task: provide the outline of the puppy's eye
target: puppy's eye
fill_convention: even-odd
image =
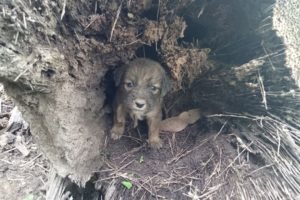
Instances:
[[[135,85],[131,82],[126,82],[125,85],[126,88],[129,89],[133,87]]]
[[[156,86],[151,86],[150,88],[153,93],[154,91],[154,93],[158,91],[159,88],[155,87]]]

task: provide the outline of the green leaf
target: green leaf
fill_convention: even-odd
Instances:
[[[131,189],[133,185],[132,184],[130,181],[122,181],[122,185],[128,189]]]
[[[144,157],[142,155],[139,160],[139,163],[143,163],[144,161]]]
[[[31,194],[27,196],[22,200],[33,200],[34,196]]]

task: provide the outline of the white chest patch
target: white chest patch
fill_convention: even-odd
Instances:
[[[136,120],[134,119],[139,120],[143,120],[145,117],[145,113],[142,111],[132,111],[131,114],[132,119],[133,119]]]
[[[138,120],[143,120],[145,117],[145,113],[142,111],[132,110],[134,111],[130,112],[130,117],[133,119],[134,123],[134,128],[136,128],[138,124]]]

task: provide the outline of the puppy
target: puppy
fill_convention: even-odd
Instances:
[[[128,113],[134,122],[134,127],[138,125],[138,120],[147,120],[148,128],[148,141],[151,147],[157,149],[162,147],[162,143],[159,136],[159,129],[162,116],[161,105],[162,107],[163,96],[169,91],[169,82],[165,72],[159,63],[149,59],[141,58],[137,58],[126,65],[116,70],[114,75],[115,83],[117,87],[117,91],[113,106],[114,113],[113,126],[111,130],[111,137],[116,140],[120,138],[123,134],[125,126],[125,119]]]

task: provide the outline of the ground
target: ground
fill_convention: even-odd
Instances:
[[[278,162],[266,162],[259,152],[264,151],[265,145],[255,146],[252,141],[240,137],[244,131],[231,123],[229,118],[222,119],[219,115],[202,116],[202,118],[179,133],[160,133],[164,146],[159,150],[150,149],[147,144],[147,128],[145,123],[141,122],[135,130],[132,123],[128,120],[124,136],[120,140],[112,141],[108,132],[105,141],[105,151],[103,151],[104,165],[97,170],[92,178],[87,184],[85,191],[73,185],[67,188],[75,200],[79,199],[92,200],[101,199],[104,195],[107,200],[121,199],[208,199],[273,199],[294,199],[298,197],[286,188],[281,190],[282,186],[276,181],[280,180],[283,185],[287,186],[290,179],[275,178],[274,174],[279,172],[285,175],[285,168]],[[29,127],[25,121],[15,116],[16,111],[14,103],[4,93],[1,86],[0,139],[0,199],[33,200],[37,199],[41,200],[45,198],[50,172],[50,163],[41,151],[30,132]],[[244,127],[252,128],[250,123]],[[240,116],[230,115],[230,118]],[[180,111],[176,110],[171,116]],[[267,117],[265,123],[269,123]],[[261,119],[257,120],[261,123]]]
[[[0,200],[23,200],[44,199],[45,189],[46,189],[47,175],[49,171],[49,163],[42,153],[30,134],[29,130],[25,130],[20,127],[16,126],[10,130],[12,134],[8,142],[4,142],[4,136],[7,135],[4,131],[8,131],[6,126],[9,120],[9,116],[5,115],[10,113],[13,108],[13,103],[3,92],[3,87],[1,86],[0,94],[1,110],[0,114],[1,128],[0,132],[1,136],[0,153]],[[22,145],[23,146],[18,145],[20,140]],[[27,152],[28,150],[28,156],[23,154]],[[25,149],[21,150],[22,147]]]
[[[99,178],[96,182],[96,188],[102,189],[108,196],[107,199],[118,199],[122,197],[126,199],[241,199],[241,192],[238,188],[238,184],[249,184],[251,179],[256,177],[260,172],[258,165],[263,164],[258,161],[254,165],[251,161],[249,154],[244,149],[237,148],[235,134],[227,134],[222,124],[209,122],[205,119],[200,119],[197,123],[187,128],[183,131],[175,134],[169,133],[162,134],[164,146],[159,150],[153,150],[147,147],[145,130],[142,125],[138,130],[132,129],[130,125],[127,129],[127,133],[120,141],[109,141],[106,154],[105,167],[98,174]],[[127,181],[134,185],[131,189],[126,188],[121,182]],[[207,127],[215,127],[215,129]]]
[[[247,173],[255,170],[258,167],[246,159],[249,154],[237,151],[234,135],[228,134],[222,123],[213,121],[202,118],[196,123],[177,133],[162,133],[161,135],[164,145],[161,150],[153,150],[149,148],[146,141],[147,137],[147,128],[142,122],[137,129],[132,129],[132,123],[128,122],[127,131],[120,141],[111,141],[108,134],[105,155],[105,165],[96,174],[91,183],[109,199],[117,199],[119,195],[127,199],[153,199],[157,198],[188,199],[218,199],[224,195],[231,199],[238,199],[238,190],[234,187]],[[2,87],[1,96],[1,124],[3,124],[1,132],[1,145],[0,162],[1,166],[0,187],[0,199],[14,199],[18,200],[45,199],[45,194],[47,187],[47,179],[49,175],[50,164],[38,147],[28,129],[23,126],[19,129],[9,129],[8,123],[14,104],[4,93]],[[3,136],[12,131],[12,139],[3,144]],[[126,189],[121,181],[127,181],[133,184],[132,189]],[[109,193],[112,185],[120,191],[113,195]],[[25,150],[20,149],[18,139],[20,137]],[[85,196],[85,200],[91,198]]]

